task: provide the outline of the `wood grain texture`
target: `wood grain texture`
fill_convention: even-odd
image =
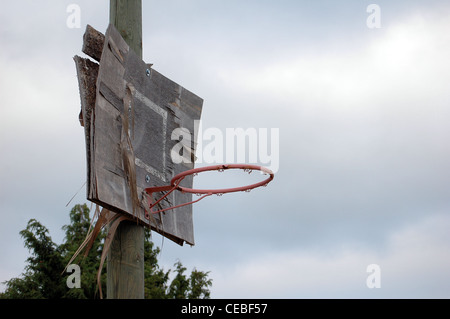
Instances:
[[[87,25],[85,32],[83,36],[83,43],[82,52],[83,52],[98,62],[100,61],[103,48],[104,44],[104,35],[89,25]]]
[[[125,41],[125,42],[129,44],[131,49],[142,59],[142,0],[110,0],[110,23],[115,26]]]
[[[192,206],[187,206],[155,215],[152,222],[145,218],[145,210],[142,204],[144,189],[148,187],[168,185],[173,176],[194,166],[193,162],[176,164],[172,161],[170,151],[180,141],[171,139],[172,131],[183,126],[191,133],[191,149],[194,150],[194,121],[200,119],[203,101],[200,97],[187,90],[150,67],[129,47],[116,28],[110,24],[105,36],[96,85],[96,101],[91,118],[89,157],[90,169],[88,188],[88,199],[116,212],[137,216],[140,222],[179,244],[187,243],[194,244]],[[124,150],[134,157],[134,171],[137,194],[141,203],[137,210],[133,206],[133,192],[130,183],[130,169],[125,168],[123,158]],[[192,195],[175,192],[160,204],[163,208],[191,201]],[[192,178],[188,177],[183,182],[183,186],[192,187]],[[127,116],[128,129],[124,130],[124,116]],[[130,139],[130,145],[122,143],[125,137]]]
[[[142,225],[122,223],[118,227],[119,232],[113,239],[113,244],[108,259],[108,266],[111,270],[108,277],[109,298],[144,298],[144,271],[143,262],[136,265],[140,267],[130,267],[130,265],[135,266],[135,258],[144,260],[144,229]],[[123,40],[142,58],[142,0],[110,0],[110,23],[121,31]],[[124,108],[120,116],[122,126],[120,140],[120,150],[125,178],[129,193],[133,217],[137,214],[139,203],[134,165],[134,152],[129,133],[130,120],[125,106],[131,104],[131,91],[127,88],[123,97],[123,103]],[[115,41],[109,36],[109,48],[114,56],[123,64],[128,49],[123,45],[123,41]]]
[[[87,181],[93,179],[91,167],[92,165],[91,159],[92,161],[91,154],[93,153],[92,146],[92,136],[91,132],[92,122],[92,114],[95,107],[96,99],[96,84],[98,75],[99,65],[91,60],[77,56],[75,56],[74,59],[76,66],[80,95],[81,104],[80,121],[81,125],[84,126],[86,147],[87,163]],[[87,198],[91,197],[89,193],[90,190],[88,186],[87,191]]]
[[[144,290],[144,246],[136,243],[144,243],[144,232],[141,230],[142,226],[130,221],[122,221],[115,233],[108,256],[107,271],[107,299],[142,299]]]

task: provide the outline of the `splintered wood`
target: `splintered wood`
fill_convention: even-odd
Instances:
[[[84,37],[83,52],[99,62],[98,64],[89,59],[75,56],[81,100],[80,123],[84,126],[86,139],[87,167],[87,198],[92,201],[114,212],[128,215],[181,245],[185,242],[194,245],[192,209],[190,205],[161,213],[152,215],[150,219],[145,219],[145,210],[150,199],[144,195],[144,188],[168,185],[173,176],[194,167],[193,163],[174,163],[171,158],[171,149],[180,141],[171,139],[172,132],[178,128],[184,128],[191,132],[192,155],[195,147],[194,130],[194,121],[200,119],[203,100],[153,69],[136,55],[129,47],[115,28],[110,24],[105,35],[88,26]],[[173,192],[161,203],[161,209],[191,201],[192,194]],[[192,176],[183,181],[185,187],[192,187]]]

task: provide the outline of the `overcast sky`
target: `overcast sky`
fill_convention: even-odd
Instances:
[[[178,259],[191,271],[193,267],[211,273],[213,298],[450,298],[450,95],[450,4],[446,1],[361,1],[176,0],[154,1],[143,0],[143,58],[157,70],[204,99],[202,118],[203,128],[279,128],[279,166],[274,180],[269,186],[246,193],[207,198],[194,206],[195,247],[179,246],[156,234],[153,241],[163,249],[159,261],[167,270]],[[0,283],[23,272],[27,253],[19,233],[33,217],[49,228],[53,240],[61,244],[64,234],[61,227],[69,222],[69,211],[74,204],[87,202],[84,188],[65,206],[86,180],[84,132],[78,121],[80,101],[73,55],[81,54],[82,36],[87,23],[105,33],[108,24],[109,1],[8,1],[7,10],[0,11],[0,88],[2,124],[0,128],[0,215]],[[369,289],[366,283],[371,263],[380,266],[381,287]],[[73,3],[80,7],[81,28],[69,28],[67,7]],[[380,28],[369,28],[367,7],[374,2],[381,10]]]

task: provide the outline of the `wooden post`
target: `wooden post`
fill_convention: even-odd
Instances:
[[[108,254],[107,265],[107,299],[144,299],[144,227],[133,222],[124,221],[119,226],[116,232]],[[130,47],[136,54],[142,58],[142,0],[110,0],[110,23],[114,25]]]
[[[110,0],[110,23],[114,25],[124,39],[133,51],[142,59],[142,0]]]

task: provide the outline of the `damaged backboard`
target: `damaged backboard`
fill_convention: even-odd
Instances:
[[[193,157],[195,145],[194,121],[200,119],[203,101],[202,99],[164,76],[140,59],[129,47],[115,28],[111,24],[104,36],[88,26],[84,39],[83,52],[100,62],[99,64],[87,59],[75,57],[79,82],[82,108],[80,120],[85,129],[88,175],[87,199],[116,212],[134,216],[141,222],[179,244],[194,244],[192,209],[190,205],[156,214],[150,220],[145,218],[145,197],[143,193],[145,188],[168,185],[173,176],[181,172],[194,167],[194,162],[176,164],[172,161],[171,151],[180,140],[172,140],[172,131],[182,128],[191,133],[191,153]],[[161,209],[191,201],[192,194],[173,192],[161,204]],[[192,187],[192,178],[185,178],[185,187]]]

